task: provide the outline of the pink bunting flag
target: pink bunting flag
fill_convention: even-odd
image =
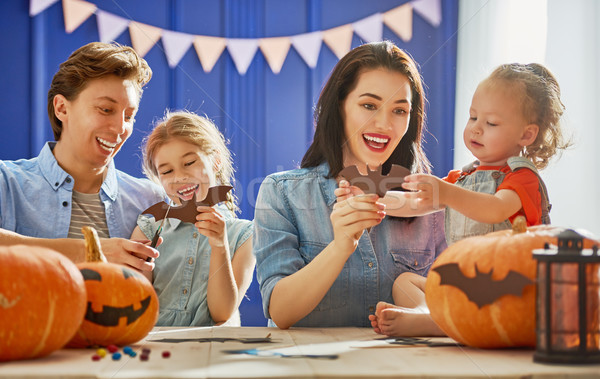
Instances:
[[[305,62],[310,68],[315,68],[317,64],[320,51],[322,43],[322,31],[316,31],[314,32],[297,35],[291,37],[291,42],[295,49]]]
[[[226,46],[226,39],[221,37],[199,36],[195,36],[193,43],[204,72],[209,73],[211,71],[221,55]]]
[[[354,31],[363,41],[368,43],[371,42],[381,41],[383,37],[383,16],[380,12],[373,15],[368,17],[367,17],[352,24]]]
[[[163,30],[162,36],[162,40],[169,67],[173,68],[176,67],[192,44],[194,39],[193,35],[184,33],[165,30]]]
[[[441,23],[442,19],[441,4],[441,0],[413,0],[412,5],[415,11],[416,12],[432,25],[437,28]]]
[[[406,42],[411,40],[412,36],[412,19],[413,15],[411,3],[406,3],[383,14],[383,21],[392,31]]]
[[[60,0],[30,0],[29,14],[32,18],[33,17],[42,12],[47,8],[55,3],[59,1]]]
[[[93,4],[82,0],[63,0],[63,10],[65,26],[66,33],[70,33],[75,30],[96,11],[97,7]]]
[[[258,48],[258,39],[227,39],[227,47],[228,51],[231,56],[238,71],[239,75],[244,75],[252,61],[255,54]]]
[[[277,74],[280,72],[289,50],[291,46],[291,41],[290,37],[274,37],[272,38],[264,38],[259,40],[259,46],[273,73]]]
[[[130,20],[115,15],[98,9],[96,12],[96,16],[97,20],[99,37],[101,42],[110,42],[116,40],[123,32],[129,26]]]
[[[144,57],[148,52],[156,43],[160,38],[162,33],[162,29],[150,25],[144,24],[138,22],[132,21],[129,25],[129,29],[132,46],[141,57]]]
[[[339,60],[350,50],[352,41],[353,31],[351,24],[347,24],[338,27],[327,30],[323,32],[323,40],[327,45],[334,53]]]

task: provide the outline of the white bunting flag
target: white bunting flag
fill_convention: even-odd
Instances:
[[[412,36],[412,15],[413,17],[412,7],[410,3],[406,3],[402,5],[389,11],[384,13],[383,18],[384,23],[396,34],[406,42],[411,40]]]
[[[383,16],[380,12],[373,15],[368,17],[367,17],[352,24],[354,31],[363,41],[368,43],[371,42],[381,41],[383,37]]]
[[[291,37],[291,42],[295,49],[310,68],[315,68],[317,64],[320,51],[322,43],[322,31],[316,31],[314,32],[297,35]]]
[[[438,27],[441,23],[442,19],[441,6],[441,0],[414,0],[412,3],[414,10],[434,27]]]
[[[59,1],[60,0],[30,0],[29,16],[33,17],[42,12],[47,8],[55,3]]]
[[[351,24],[348,24],[327,30],[323,32],[323,39],[324,41],[334,53],[340,60],[346,53],[350,51],[352,40],[353,34],[353,30]]]
[[[227,47],[228,51],[231,56],[238,71],[239,75],[244,75],[247,71],[248,68],[251,63],[258,48],[258,39],[227,39]]]
[[[185,54],[192,44],[195,36],[189,34],[178,32],[163,30],[162,35],[162,40],[169,67],[173,68],[177,66]]]
[[[162,33],[162,29],[149,25],[133,21],[129,25],[129,29],[132,46],[141,57],[144,57],[148,52],[156,43],[160,38]]]
[[[99,37],[101,42],[110,42],[116,40],[123,32],[129,26],[130,20],[115,15],[101,10],[96,10],[96,16],[97,20]]]

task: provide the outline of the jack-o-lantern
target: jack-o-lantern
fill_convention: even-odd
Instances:
[[[101,251],[96,232],[93,228],[83,227],[86,244],[86,262],[77,265],[83,276],[87,293],[87,308],[83,322],[74,337],[69,343],[68,347],[106,346],[112,344],[123,346],[139,341],[147,335],[153,327],[157,319],[159,306],[157,295],[150,282],[141,274],[123,265],[107,263]]]
[[[517,218],[512,230],[506,230],[495,232],[482,236],[470,237],[452,244],[436,259],[427,278],[425,289],[426,299],[433,320],[446,334],[459,342],[470,346],[484,348],[523,347],[535,347],[536,343],[535,287],[536,275],[536,263],[532,255],[532,250],[544,248],[545,243],[557,245],[557,235],[566,228],[547,225],[534,226],[527,228],[524,219]],[[599,242],[592,239],[585,239],[584,248],[590,248]]]
[[[35,358],[44,356],[64,346],[73,336],[80,324],[85,311],[86,297],[83,277],[75,265],[69,259],[55,251],[46,248],[18,245],[12,246],[0,247],[0,361]]]

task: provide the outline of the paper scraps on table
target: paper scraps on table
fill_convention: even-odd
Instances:
[[[394,338],[386,337],[363,341],[357,341],[357,343],[351,346],[355,348],[382,348],[405,347],[452,347],[461,346],[460,344],[449,338],[439,338],[431,339],[427,338],[405,337],[398,337]]]
[[[275,342],[268,335],[267,337],[257,338],[240,338],[218,337],[213,337],[191,338],[167,338],[156,340],[152,340],[151,342],[177,343],[188,342],[197,342],[201,343],[208,342],[226,342],[233,341],[240,342],[245,344],[262,343],[270,343]]]
[[[254,356],[269,357],[294,358],[300,358],[323,359],[334,360],[340,357],[336,354],[289,354],[283,353],[276,351],[270,350],[248,349],[242,349],[238,350],[223,350],[222,353],[229,354],[242,354]]]

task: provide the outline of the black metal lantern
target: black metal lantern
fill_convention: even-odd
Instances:
[[[569,228],[558,235],[558,247],[550,247],[547,243],[543,249],[534,250],[533,255],[537,262],[537,301],[536,305],[537,345],[533,360],[537,362],[554,363],[600,363],[600,258],[597,245],[592,249],[583,249],[584,236]]]

